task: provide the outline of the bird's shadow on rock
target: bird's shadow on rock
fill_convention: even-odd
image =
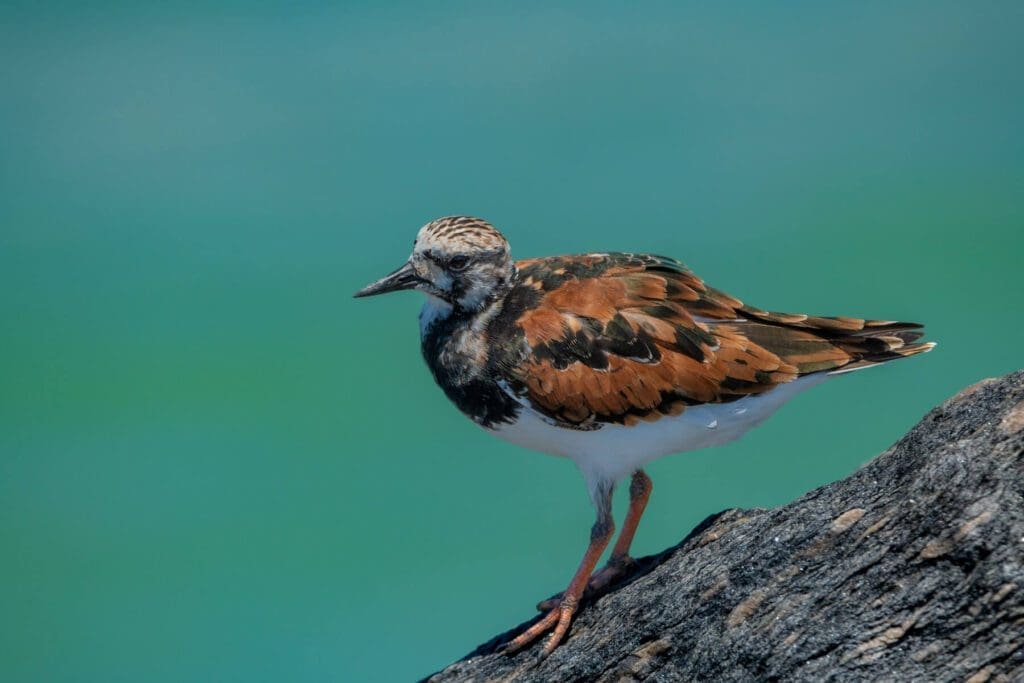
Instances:
[[[734,509],[727,509],[708,516],[693,528],[679,543],[655,554],[636,559],[626,572],[598,591],[587,591],[581,600],[579,611],[583,611],[590,605],[606,595],[613,593],[629,585],[651,572],[666,561],[690,541],[712,527],[722,517],[734,511]],[[544,612],[529,620],[520,624],[482,644],[462,658],[467,659],[494,654],[499,651],[512,640],[542,618]],[[519,654],[528,653],[531,648],[524,648]]]

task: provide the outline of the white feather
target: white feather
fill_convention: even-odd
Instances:
[[[561,427],[532,408],[524,397],[515,397],[523,407],[515,423],[500,425],[490,431],[502,439],[543,453],[570,458],[577,465],[591,489],[608,482],[617,482],[648,463],[665,455],[730,443],[767,419],[780,407],[799,393],[828,379],[829,375],[823,373],[802,377],[760,395],[750,396],[729,403],[689,406],[679,416],[666,416],[654,422],[641,422],[632,426],[605,424],[600,429],[584,430]]]
[[[425,337],[428,330],[437,322],[445,319],[451,315],[453,308],[451,304],[439,298],[426,293],[426,300],[420,312],[419,317],[421,339]]]

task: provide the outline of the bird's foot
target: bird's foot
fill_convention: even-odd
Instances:
[[[553,629],[552,633],[545,644],[541,653],[541,657],[547,657],[559,645],[567,632],[578,606],[578,600],[570,596],[560,598],[557,605],[553,608],[541,619],[502,648],[505,653],[513,654],[532,642],[548,630]]]
[[[590,577],[583,596],[589,598],[602,593],[616,580],[625,574],[635,565],[635,561],[630,556],[624,556],[617,558],[611,558],[605,566]],[[543,612],[553,610],[560,605],[565,593],[559,593],[538,603],[537,610]]]

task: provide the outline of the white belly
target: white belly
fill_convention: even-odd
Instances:
[[[729,403],[689,407],[680,415],[663,417],[655,422],[642,422],[633,426],[607,424],[598,430],[584,431],[556,426],[525,404],[517,421],[489,431],[506,441],[548,454],[568,457],[576,463],[592,488],[597,482],[618,481],[651,461],[663,456],[727,443],[736,439],[765,420],[782,405],[802,391],[828,379],[829,375],[823,373],[801,378],[760,395],[748,397]]]

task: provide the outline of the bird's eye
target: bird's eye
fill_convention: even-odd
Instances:
[[[458,255],[451,258],[448,262],[448,268],[453,271],[460,271],[465,269],[469,264],[470,260],[468,256],[462,255]]]

